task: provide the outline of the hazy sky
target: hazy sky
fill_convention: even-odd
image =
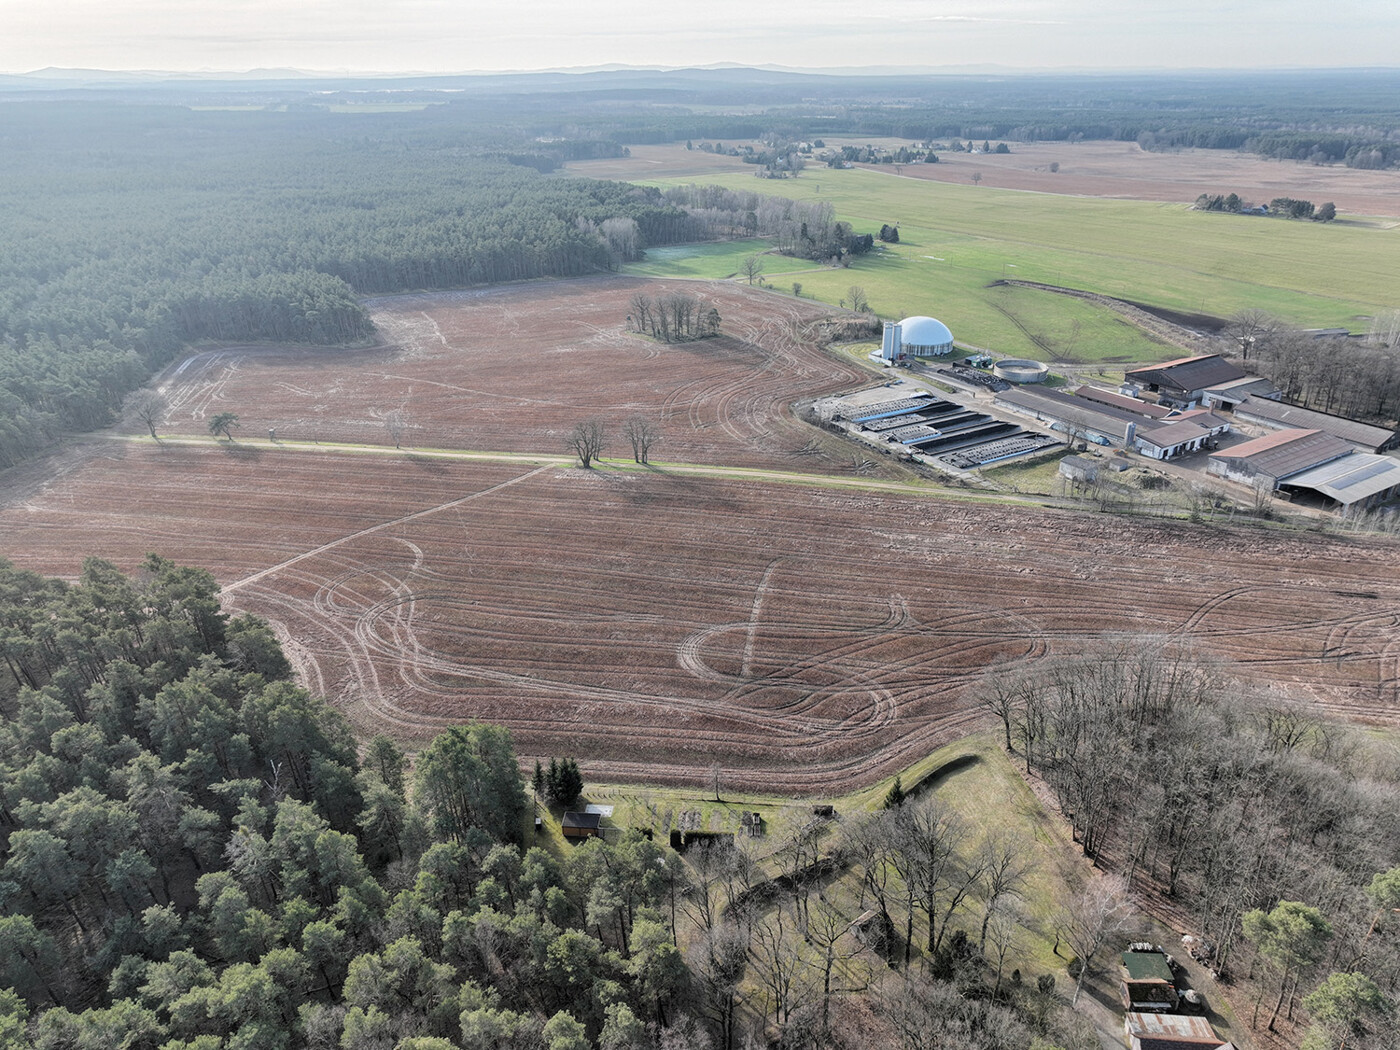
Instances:
[[[1022,68],[1199,68],[1400,65],[1400,4],[1393,0],[1166,0],[764,0],[706,0],[697,4],[660,0],[237,0],[0,0],[0,71],[23,72],[50,66],[111,69],[222,70],[281,67],[321,70],[449,72],[589,66],[610,63],[669,66],[729,62],[810,67],[937,67],[994,64]]]

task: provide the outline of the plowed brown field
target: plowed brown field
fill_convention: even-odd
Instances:
[[[361,351],[237,347],[196,355],[171,372],[161,385],[172,404],[168,432],[206,435],[208,417],[225,410],[239,414],[243,435],[277,434],[278,439],[393,444],[384,416],[401,409],[408,422],[402,445],[560,454],[567,434],[582,420],[601,418],[613,431],[609,453],[626,455],[620,425],[630,415],[643,415],[661,432],[653,459],[826,471],[851,469],[851,450],[792,419],[791,402],[851,387],[867,374],[793,334],[829,308],[732,284],[603,278],[372,300],[369,307],[387,347]],[[718,308],[724,336],[690,343],[664,344],[627,332],[628,300],[638,290],[655,299],[673,290],[684,291]]]
[[[1396,722],[1400,646],[1400,544],[1116,518],[720,478],[359,453],[117,444],[0,512],[5,552],[24,567],[72,575],[86,554],[102,554],[131,569],[149,548],[180,561],[209,566],[226,585],[231,605],[267,616],[286,636],[307,684],[340,704],[360,727],[420,739],[445,724],[476,717],[510,725],[522,755],[578,754],[587,776],[695,782],[718,760],[733,785],[816,792],[840,790],[898,768],[980,721],[965,688],[990,660],[1076,651],[1101,631],[1152,631],[1188,639],[1261,687],[1320,701],[1342,715]]]

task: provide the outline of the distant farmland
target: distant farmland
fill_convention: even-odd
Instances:
[[[652,180],[655,185],[696,181],[807,200],[826,200],[859,231],[875,231],[882,223],[899,223],[900,242],[857,260],[851,268],[772,276],[779,289],[798,278],[805,293],[836,304],[854,283],[863,286],[873,308],[888,318],[928,312],[947,322],[961,341],[1044,360],[1051,356],[1025,333],[1027,326],[1046,338],[1067,359],[1087,362],[1161,359],[1178,353],[1130,329],[1109,312],[1045,292],[990,287],[1005,277],[1086,290],[1184,313],[1227,317],[1244,308],[1264,309],[1306,327],[1345,327],[1363,331],[1372,315],[1396,307],[1391,274],[1400,272],[1400,231],[1391,224],[1324,224],[1190,211],[1187,205],[1063,196],[901,178],[886,170],[809,170],[795,180],[759,180],[745,174],[709,173],[695,179]],[[669,267],[642,263],[651,274],[667,274]]]

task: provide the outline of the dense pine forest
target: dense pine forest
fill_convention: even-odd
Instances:
[[[125,395],[192,342],[203,340],[352,344],[373,334],[357,295],[598,272],[614,266],[625,250],[688,238],[695,232],[684,213],[649,191],[619,183],[547,178],[483,145],[482,133],[454,124],[337,121],[317,114],[197,112],[182,108],[38,103],[7,107],[0,127],[0,430],[0,468],[16,463],[64,432],[106,425]]]

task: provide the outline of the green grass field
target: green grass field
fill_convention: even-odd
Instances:
[[[1397,306],[1393,275],[1400,271],[1400,229],[1380,224],[1323,224],[1192,211],[1183,205],[1049,195],[913,180],[865,170],[821,170],[798,179],[758,183],[744,173],[655,181],[653,185],[694,181],[832,203],[840,217],[864,233],[897,221],[901,239],[844,268],[802,273],[803,293],[837,305],[853,284],[863,287],[874,311],[889,319],[927,312],[947,322],[960,342],[1018,356],[1085,363],[1160,360],[1180,352],[1154,341],[1107,309],[1049,292],[994,284],[1005,277],[1097,292],[1182,312],[1227,317],[1242,309],[1260,308],[1303,327],[1343,327],[1363,331],[1373,314]],[[711,245],[657,250],[633,272],[655,275],[727,277],[757,243],[749,240],[742,247]],[[780,290],[790,290],[790,281],[776,275],[811,264],[767,256],[765,277]]]
[[[645,259],[626,267],[627,272],[650,276],[724,279],[738,276],[743,261],[749,256],[767,251],[772,247],[766,240],[754,238],[735,241],[664,247],[647,250]],[[764,254],[762,278],[785,290],[791,290],[791,279],[806,282],[801,272],[814,267],[809,261]],[[798,275],[792,278],[784,278],[786,274]]]

